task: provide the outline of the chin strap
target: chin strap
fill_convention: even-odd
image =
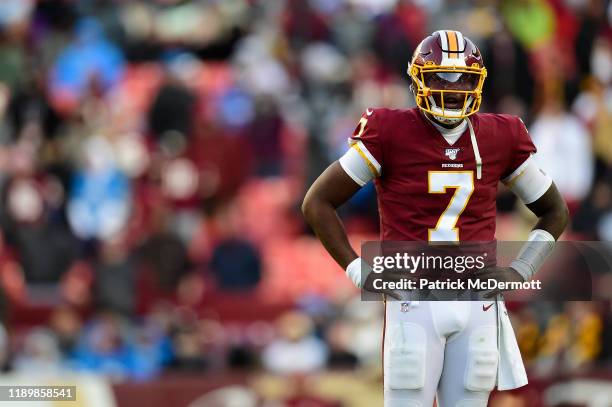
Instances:
[[[466,118],[467,123],[469,128],[471,141],[472,146],[476,162],[476,169],[477,179],[481,179],[482,175],[482,160],[480,155],[476,138],[474,130],[470,120]]]

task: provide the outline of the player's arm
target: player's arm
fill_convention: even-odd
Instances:
[[[513,149],[508,168],[512,171],[503,181],[532,212],[538,217],[538,221],[523,246],[518,256],[511,264],[511,268],[519,273],[523,280],[530,280],[551,253],[555,244],[567,225],[569,217],[567,206],[550,177],[545,172],[541,170],[534,156],[536,149],[522,120],[516,118],[515,125]]]
[[[569,222],[569,214],[567,206],[551,178],[540,169],[533,157],[529,157],[516,171],[503,181],[532,212],[538,217],[538,221],[532,230],[517,257],[509,267],[496,267],[485,271],[479,278],[483,279],[492,278],[505,281],[529,281],[543,264],[552,251],[556,241],[563,232]],[[495,290],[485,296],[491,298],[498,294],[501,290]]]
[[[373,110],[368,109],[361,118],[353,134],[349,139],[349,149],[340,159],[329,166],[313,184],[307,193],[302,206],[302,210],[307,222],[311,226],[326,249],[338,264],[345,269],[346,274],[357,287],[363,287],[362,269],[368,275],[368,265],[362,262],[360,258],[350,245],[349,241],[342,223],[336,212],[337,208],[343,204],[363,186],[376,177],[381,175],[381,168],[382,157],[380,136],[377,123],[376,115]]]
[[[340,162],[336,161],[329,166],[316,180],[307,192],[302,205],[302,211],[307,222],[314,231],[325,248],[338,264],[344,269],[358,256],[350,244],[342,222],[337,214],[336,209],[353,196],[362,186],[352,179],[342,167]]]
[[[325,248],[338,264],[344,269],[348,277],[356,287],[385,294],[396,299],[400,299],[400,294],[393,290],[374,290],[371,284],[371,269],[369,265],[361,260],[350,244],[342,222],[337,214],[336,209],[348,200],[364,185],[375,176],[370,163],[359,154],[357,148],[353,147],[339,160],[333,163],[320,175],[307,192],[302,205],[302,211],[306,220],[315,232]]]
[[[569,221],[569,212],[566,204],[551,178],[540,169],[534,158],[530,157],[506,180],[506,184],[531,211],[538,217],[538,221],[532,230],[517,257],[511,264],[511,268],[519,274],[526,281],[530,280],[542,265],[553,249],[556,241],[564,231]]]
[[[569,214],[567,206],[551,178],[540,169],[533,155],[536,151],[523,122],[518,119],[517,126],[515,149],[512,162],[521,164],[501,181],[538,217],[538,221],[532,230],[515,260],[511,263],[510,267],[494,268],[485,272],[481,278],[495,278],[507,281],[530,281],[552,252],[556,241],[564,231],[569,221]],[[497,295],[494,291],[491,295]]]
[[[569,221],[569,212],[566,204],[553,181],[547,191],[539,198],[526,206],[538,217],[538,221],[533,230],[542,230],[547,231],[556,241],[565,229]]]

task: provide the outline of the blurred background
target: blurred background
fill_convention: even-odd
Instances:
[[[77,383],[79,396],[70,406],[285,406],[382,406],[381,348],[382,303],[360,303],[359,294],[325,252],[304,223],[299,209],[305,190],[321,171],[347,149],[346,141],[366,107],[387,106],[406,108],[414,106],[405,67],[417,43],[436,29],[460,29],[481,47],[489,73],[482,110],[522,116],[539,151],[539,163],[554,179],[570,206],[573,221],[564,239],[612,241],[612,5],[606,0],[204,0],[200,1],[4,0],[0,1],[0,384]],[[612,309],[608,303],[508,304],[531,382],[526,388],[492,395],[491,406],[612,406]],[[370,184],[340,210],[354,244],[377,237],[378,223],[374,190]],[[499,196],[498,239],[519,241],[527,235],[534,220],[502,186]]]

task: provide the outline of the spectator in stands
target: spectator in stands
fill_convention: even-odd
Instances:
[[[172,336],[172,340],[173,358],[169,365],[169,369],[187,372],[203,372],[208,368],[210,363],[202,346],[201,338],[199,337],[197,327],[191,324],[187,324],[178,326]]]
[[[194,58],[186,54],[172,54],[167,56],[162,83],[153,100],[148,113],[148,127],[154,137],[171,156],[181,154],[188,145],[193,129],[193,116],[195,112],[196,97],[186,83],[181,79],[183,70],[189,69],[188,63]]]
[[[58,347],[64,358],[68,358],[72,356],[78,341],[82,326],[81,318],[79,316],[73,309],[66,307],[61,307],[54,310],[49,321],[49,326],[57,339]]]
[[[26,375],[34,375],[38,376],[43,375],[54,378],[63,372],[62,357],[57,340],[53,332],[45,328],[37,328],[29,332],[25,337],[22,350],[16,358],[14,362],[14,368],[16,372]]]
[[[77,23],[74,40],[62,51],[53,67],[49,85],[54,99],[58,105],[74,108],[84,94],[92,85],[104,92],[117,85],[122,76],[124,68],[124,59],[121,49],[107,39],[99,23],[93,18],[84,18]]]
[[[172,345],[170,339],[163,330],[154,324],[142,324],[135,328],[134,333],[132,349],[133,357],[130,369],[130,373],[131,377],[137,380],[149,380],[156,377],[161,374],[162,370],[172,360]]]
[[[328,329],[326,333],[326,341],[330,347],[327,362],[327,367],[334,369],[353,369],[359,366],[359,361],[357,356],[350,351],[350,342],[352,338],[350,326],[346,323],[341,321],[336,321]]]
[[[219,288],[223,290],[244,290],[253,289],[260,281],[262,272],[260,255],[254,246],[240,235],[240,216],[237,212],[236,204],[229,204],[219,208],[215,214],[215,222],[218,235],[218,241],[212,254],[210,266]]]
[[[491,110],[506,112],[510,114],[518,114],[526,119],[530,115],[526,108],[532,104],[534,97],[534,77],[527,62],[529,58],[528,51],[504,26],[500,31],[493,33],[485,42],[483,54],[487,64],[488,77],[485,89],[485,101]]]
[[[18,92],[20,88],[26,84],[28,80],[28,71],[27,66],[29,57],[25,45],[28,31],[27,29],[33,8],[33,2],[30,0],[8,0],[0,3],[0,58],[3,62],[0,66],[0,82],[8,86],[11,92]]]
[[[585,239],[612,241],[611,227],[612,217],[612,193],[611,178],[612,174],[603,177],[602,181],[597,181],[589,195],[582,203],[575,216],[573,228],[576,232],[581,234]]]
[[[125,235],[120,234],[106,241],[101,242],[97,260],[94,265],[95,283],[94,287],[96,306],[100,309],[107,309],[118,313],[127,317],[132,317],[135,310],[135,298],[134,294],[136,287],[135,281],[136,277],[135,263],[133,257],[130,252],[130,247]]]
[[[117,315],[110,313],[100,313],[84,329],[79,343],[72,359],[71,365],[74,369],[88,371],[101,374],[114,379],[121,379],[129,376],[133,360],[133,356],[128,345],[125,322]]]
[[[511,32],[526,48],[533,49],[544,45],[551,40],[554,33],[556,21],[554,13],[552,8],[548,2],[544,0],[506,0],[502,2],[502,13]]]
[[[280,374],[303,373],[314,372],[324,367],[327,359],[328,350],[326,344],[321,340],[313,335],[313,325],[311,319],[305,314],[298,312],[289,312],[280,317],[277,325],[279,337],[268,345],[264,350],[262,356],[262,361],[265,368],[274,373]]]
[[[282,163],[283,165],[282,135],[284,123],[274,99],[267,97],[261,97],[255,101],[255,115],[251,124],[247,129],[248,133],[247,141],[250,145],[251,150],[255,161],[255,173],[261,176],[278,176],[283,172]]]
[[[83,143],[81,167],[75,172],[72,182],[70,196],[67,209],[68,218],[72,229],[77,236],[83,240],[100,239],[104,240],[112,238],[124,228],[129,218],[130,210],[130,186],[129,181],[125,175],[118,167],[116,156],[112,146],[108,139],[99,135],[94,135]]]
[[[49,283],[58,281],[78,252],[78,245],[63,221],[57,218],[56,205],[60,206],[63,199],[63,189],[55,176],[44,173],[38,173],[36,166],[37,145],[41,142],[39,136],[29,135],[22,138],[11,152],[13,176],[3,184],[3,204],[0,209],[2,227],[6,235],[7,242],[15,249],[26,279],[29,283]]]
[[[241,290],[254,288],[260,280],[261,276],[261,262],[258,254],[252,245],[246,241],[236,238],[225,240],[217,245],[212,255],[211,267],[214,272],[219,288],[223,290]]]
[[[586,197],[590,190],[593,182],[594,162],[590,136],[581,122],[569,112],[564,110],[558,96],[547,94],[548,98],[530,129],[530,134],[538,150],[537,159],[540,167],[552,177],[560,192],[568,203],[570,210],[575,209],[579,202]]]
[[[140,248],[138,253],[139,263],[141,267],[140,272],[141,279],[151,286],[149,288],[159,292],[166,292],[173,291],[182,277],[188,272],[190,265],[185,244],[176,234],[171,231],[167,225],[163,225],[164,221],[161,222],[156,229],[148,236]]]

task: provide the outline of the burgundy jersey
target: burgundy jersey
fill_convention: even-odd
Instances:
[[[498,182],[508,177],[536,151],[523,123],[517,116],[477,113],[470,117],[482,162],[481,178],[477,179],[475,156],[468,127],[452,146],[417,108],[405,110],[380,108],[367,110],[349,141],[367,162],[371,170],[379,175],[375,180],[380,218],[381,240],[434,241],[491,241],[495,239],[496,216],[496,199]]]

